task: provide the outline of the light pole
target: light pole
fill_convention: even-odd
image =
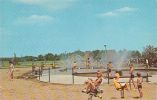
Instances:
[[[105,49],[105,59],[107,62],[107,45],[106,44],[104,45]]]
[[[107,47],[106,49],[107,45],[106,44],[104,45],[105,49],[105,54],[106,58],[105,56],[106,59],[105,59],[107,62]],[[108,80],[108,85],[109,83],[109,72],[107,67]]]
[[[67,64],[66,59],[67,59],[66,54],[66,50],[64,56],[64,57],[66,70],[67,70],[67,65],[66,62]]]
[[[107,55],[107,45],[106,44],[104,45],[105,49],[105,55]]]

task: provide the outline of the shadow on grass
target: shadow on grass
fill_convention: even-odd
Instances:
[[[137,97],[132,97],[135,99],[139,99],[141,97],[135,96]]]
[[[111,97],[111,100],[118,99],[120,98],[115,97]]]

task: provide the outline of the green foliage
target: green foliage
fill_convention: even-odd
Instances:
[[[78,55],[84,59],[85,58],[86,60],[86,56],[90,54],[93,58],[96,62],[96,60],[100,60],[103,57],[107,56],[108,58],[109,59],[117,56],[118,54],[118,57],[122,55],[127,54],[127,59],[134,58],[144,58],[149,60],[150,61],[154,62],[156,61],[157,63],[157,48],[154,47],[150,45],[149,45],[145,47],[143,53],[142,51],[142,55],[138,50],[129,51],[125,50],[121,50],[117,52],[118,51],[112,50],[107,50],[107,54],[106,55],[105,50],[100,50],[88,51],[84,51],[84,52],[79,50],[69,53],[64,53],[58,54],[48,53],[44,55],[41,55],[41,54],[36,57],[34,56],[28,56],[20,57],[16,57],[16,54],[14,54],[14,57],[18,63],[17,65],[22,65],[20,64],[28,65],[26,64],[30,65],[31,65],[32,60],[33,61],[59,61],[64,60],[68,57],[75,55]],[[12,59],[12,58],[7,57],[9,58],[0,58],[1,61],[8,61]],[[21,62],[31,62],[29,63],[25,64]]]
[[[99,60],[101,58],[100,55],[100,50],[97,50],[93,51],[93,57],[95,60]]]
[[[143,58],[148,59],[148,60],[150,64],[150,65],[154,63],[157,63],[157,48],[156,48],[153,46],[149,45],[145,47],[143,52],[142,55]]]
[[[40,61],[44,61],[44,56],[42,55],[38,55],[37,60]]]
[[[131,51],[131,57],[134,58],[141,58],[141,53],[140,52],[136,50],[137,51]]]
[[[51,53],[49,53],[45,55],[45,59],[48,60],[54,60],[55,58],[53,54]]]

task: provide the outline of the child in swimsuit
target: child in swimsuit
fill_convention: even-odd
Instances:
[[[129,88],[128,90],[128,84],[127,83],[123,83],[119,82],[120,76],[118,72],[116,72],[115,77],[113,83],[114,81],[114,85],[116,89],[116,90],[120,90],[121,92],[121,98],[124,98],[124,90],[127,90],[130,96]]]
[[[127,83],[120,83],[119,81],[120,77],[119,73],[116,72],[115,76],[114,81],[113,81],[115,86],[117,90],[121,89],[125,89],[128,90],[128,86]]]
[[[141,73],[137,73],[137,78],[138,76],[137,81],[137,85],[139,93],[141,98],[143,97],[142,86],[143,78],[141,77]]]
[[[85,82],[86,86],[86,88],[81,91],[83,92],[87,92],[85,93],[93,92],[97,92],[99,89],[99,87],[102,82],[102,72],[101,71],[97,71],[97,79],[95,80],[89,79]]]
[[[10,66],[9,67],[9,75],[10,79],[13,79],[14,65],[12,61],[9,61]]]
[[[77,69],[77,65],[76,61],[74,61],[72,69],[72,70],[74,74],[76,67]]]
[[[130,76],[129,80],[130,90],[131,88],[131,80],[134,86],[135,89],[136,87],[134,81],[134,76],[133,71],[134,73],[134,68],[133,64],[130,64],[130,69],[129,70]]]
[[[107,73],[106,77],[103,78],[107,78],[109,75],[109,77],[112,76],[111,71],[112,66],[113,68],[112,63],[113,62],[109,62],[107,65]]]
[[[86,65],[87,68],[90,68],[91,63],[90,62],[90,58],[87,58]]]

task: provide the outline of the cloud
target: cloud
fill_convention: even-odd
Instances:
[[[18,18],[15,22],[15,24],[41,24],[48,23],[55,20],[54,19],[54,18],[50,16],[46,15],[33,15],[26,17],[22,17]]]
[[[77,0],[16,0],[17,3],[21,3],[29,5],[38,6],[47,8],[53,10],[57,10],[66,8],[76,1]]]
[[[99,14],[100,17],[115,16],[125,13],[132,12],[136,10],[136,8],[127,7],[123,7],[118,9],[117,9],[107,12]]]
[[[121,12],[130,12],[135,10],[135,8],[128,7],[124,7],[122,8],[116,9],[115,11],[120,13]]]
[[[115,16],[117,15],[113,12],[107,12],[105,13],[99,14],[101,17],[106,16]]]

